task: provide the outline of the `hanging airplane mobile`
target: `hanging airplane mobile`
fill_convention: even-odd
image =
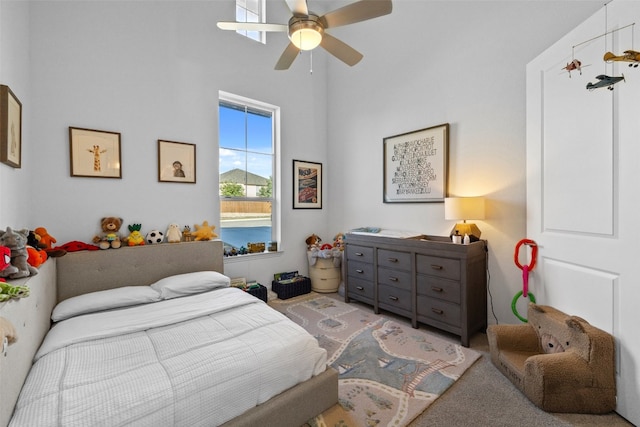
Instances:
[[[589,66],[590,65],[582,65],[581,61],[577,60],[578,59],[574,59],[570,62],[566,65],[562,70],[566,70],[568,73],[570,78],[571,76],[571,71],[579,71],[580,75],[582,75],[582,68]]]
[[[603,57],[604,61],[609,62],[619,61],[620,62],[630,62],[629,67],[637,68],[640,62],[640,52],[632,50],[626,50],[622,55],[618,56],[610,52],[606,52]]]
[[[586,85],[586,89],[590,91],[600,88],[606,87],[610,90],[613,90],[613,85],[621,81],[624,81],[624,74],[620,77],[613,77],[605,75],[599,75],[595,78],[599,80],[595,83],[590,82]]]

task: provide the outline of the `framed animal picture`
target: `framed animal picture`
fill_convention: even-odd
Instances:
[[[69,127],[70,153],[70,165],[71,169],[70,174],[73,177],[122,178],[121,167],[121,134],[117,132],[106,131],[72,127]]]

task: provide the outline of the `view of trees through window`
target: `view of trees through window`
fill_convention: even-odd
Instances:
[[[274,204],[273,178],[274,162],[274,129],[273,112],[268,109],[257,107],[249,100],[235,99],[231,101],[225,99],[221,96],[219,103],[219,180],[220,214],[221,218],[220,235],[227,249],[247,247],[248,243],[268,243],[277,239],[273,238]]]

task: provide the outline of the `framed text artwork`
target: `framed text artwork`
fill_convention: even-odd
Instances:
[[[21,132],[22,128],[22,104],[8,86],[4,85],[0,85],[0,161],[15,168],[21,168],[22,136]]]
[[[158,140],[158,180],[161,182],[169,182],[192,183],[196,183],[196,149],[194,144],[161,140]]]
[[[69,126],[70,150],[70,163],[71,169],[70,173],[72,177],[118,178],[122,178],[121,169],[121,134],[116,132],[70,127]]]
[[[384,175],[383,202],[387,203],[408,202],[443,202],[447,195],[448,165],[449,123],[385,138],[383,142]]]
[[[312,162],[297,160],[293,160],[293,180],[294,184],[293,193],[293,209],[322,209],[322,164]]]

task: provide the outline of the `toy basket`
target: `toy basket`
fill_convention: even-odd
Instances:
[[[299,295],[306,294],[311,292],[311,281],[309,278],[302,276],[297,276],[294,278],[277,281],[277,280],[272,281],[272,289],[277,295],[279,299],[288,299]]]
[[[259,283],[257,288],[249,289],[246,290],[248,293],[260,299],[265,302],[267,302],[268,297],[267,295],[267,291],[266,287],[260,284]]]

